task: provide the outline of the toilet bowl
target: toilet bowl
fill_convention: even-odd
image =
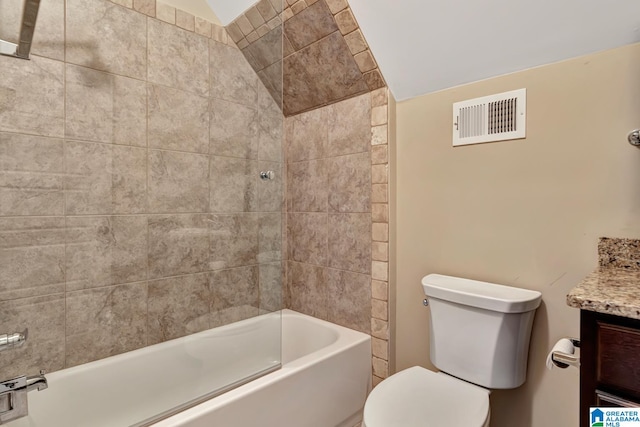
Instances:
[[[436,373],[421,367],[413,367],[397,373],[379,384],[370,394],[364,407],[363,427],[488,427],[490,415],[489,398],[490,391],[442,373]]]
[[[510,389],[518,387],[525,382],[530,336],[535,312],[541,301],[541,292],[442,275],[431,274],[423,278],[422,283],[429,306],[430,360],[441,372],[436,373],[421,367],[413,367],[397,373],[381,382],[370,394],[365,404],[363,423],[364,427],[488,427],[490,418],[489,389]]]

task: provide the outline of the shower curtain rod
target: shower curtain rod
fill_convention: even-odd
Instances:
[[[18,42],[17,44],[2,40],[0,40],[0,54],[28,60],[32,44],[37,17],[40,5],[40,0],[25,0],[21,26]]]

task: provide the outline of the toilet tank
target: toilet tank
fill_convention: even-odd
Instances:
[[[523,384],[526,378],[528,354],[531,331],[535,312],[541,301],[541,292],[466,279],[435,274],[429,274],[422,279],[422,284],[429,301],[430,315],[430,360],[438,369],[456,377],[487,388],[496,389],[506,389],[515,388]]]

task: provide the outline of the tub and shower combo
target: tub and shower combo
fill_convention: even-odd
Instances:
[[[282,225],[281,133],[283,116],[275,95],[263,87],[238,49],[215,39],[210,22],[208,39],[191,29],[191,33],[132,8],[132,1],[82,0],[46,1],[7,2],[0,11],[1,36],[16,31],[12,40],[0,40],[0,114],[7,106],[11,123],[0,123],[0,171],[3,181],[0,202],[0,360],[0,424],[16,427],[114,427],[137,426],[176,427],[352,427],[360,422],[366,396],[371,388],[371,336],[282,308]],[[205,128],[183,146],[170,137],[180,131],[193,132],[202,122],[180,128],[182,121],[210,114],[185,110],[219,107]],[[260,149],[243,147],[246,127],[255,125],[253,113],[260,116]],[[236,172],[249,165],[277,171],[251,171],[254,206],[245,207],[245,175]],[[164,75],[162,70],[177,61],[196,70]],[[47,15],[41,21],[43,38],[31,45],[38,15]],[[216,70],[217,80],[200,79],[200,68]],[[225,79],[230,84],[205,98],[209,87]],[[249,117],[251,124],[224,123]],[[42,40],[62,28],[58,39]],[[21,29],[19,13],[12,8],[23,4]],[[64,117],[46,115],[59,108]],[[53,371],[33,376],[42,367]],[[238,197],[224,193],[236,188]],[[151,64],[162,69],[152,75]],[[157,328],[152,340],[149,324]],[[259,86],[242,87],[248,80]],[[55,51],[62,38],[63,52]],[[252,93],[250,101],[237,98]]]
[[[105,427],[128,426],[181,427],[245,427],[266,426],[353,427],[361,420],[364,403],[371,386],[370,361],[370,337],[365,334],[289,310],[282,310],[113,357],[48,374],[48,390],[29,395],[29,416],[9,423],[10,427]]]

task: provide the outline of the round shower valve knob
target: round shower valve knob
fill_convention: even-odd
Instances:
[[[637,129],[629,133],[628,138],[629,143],[634,146],[639,147],[640,147],[640,130]]]
[[[275,174],[274,173],[273,171],[263,171],[261,172],[260,173],[260,178],[263,180],[271,180],[273,179]]]

